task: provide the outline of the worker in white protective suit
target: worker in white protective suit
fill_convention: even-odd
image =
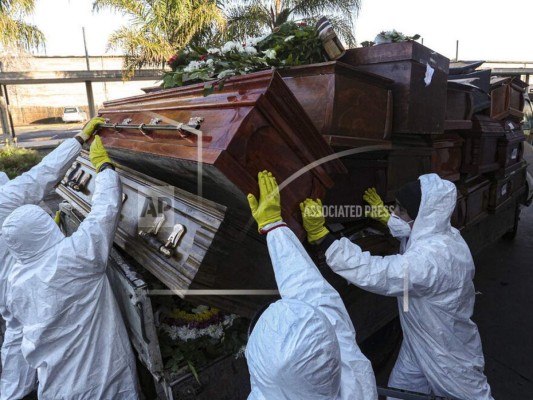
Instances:
[[[10,288],[8,300],[11,313],[23,326],[22,352],[29,365],[38,370],[39,389],[38,394],[40,399],[113,400],[138,399],[138,389],[135,361],[124,324],[105,271],[120,213],[122,192],[120,179],[109,159],[100,139],[97,135],[90,148],[90,158],[97,172],[91,210],[76,232],[66,238],[53,219],[40,208],[33,205],[26,205],[15,210],[3,223],[2,233],[9,250],[17,260],[9,277]]]
[[[103,123],[104,119],[96,117],[90,120],[74,138],[66,140],[29,171],[24,173],[10,181],[5,173],[0,173],[0,226],[9,214],[19,207],[28,204],[38,204],[53,188],[65,174],[67,170],[79,154],[83,143],[93,134],[98,124]],[[6,297],[8,278],[15,261],[7,249],[4,237],[0,234],[0,313],[6,322],[6,330],[1,350],[2,372],[0,383],[0,400],[21,399],[36,388],[36,373],[34,369],[28,366],[22,355],[20,348],[22,337],[22,328],[18,322],[12,318],[6,307],[7,301]]]
[[[251,193],[248,197],[253,216],[258,223],[259,231],[267,236],[267,242],[281,299],[269,306],[256,323],[250,335],[246,350],[246,357],[250,373],[252,390],[248,400],[294,400],[377,399],[375,379],[370,362],[361,352],[356,343],[355,330],[339,294],[322,276],[295,235],[282,221],[278,185],[271,173],[264,171],[258,174],[260,196],[259,203]]]
[[[389,380],[389,386],[412,391],[466,400],[474,399],[478,400],[493,399],[484,371],[484,359],[479,332],[471,318],[475,300],[473,259],[467,245],[457,230],[451,226],[450,219],[456,204],[456,189],[454,183],[441,179],[437,174],[427,174],[400,189],[397,194],[397,206],[389,219],[385,210],[377,213],[377,217],[387,222],[392,234],[402,240],[402,254],[383,257],[373,256],[345,238],[336,241],[324,226],[323,215],[306,217],[304,212],[304,226],[313,232],[319,231],[317,242],[326,249],[326,260],[332,270],[360,288],[379,294],[397,297],[401,324],[404,338],[398,358]],[[377,194],[367,192],[364,198],[377,208],[384,206]],[[307,198],[306,207],[316,207],[316,203]]]

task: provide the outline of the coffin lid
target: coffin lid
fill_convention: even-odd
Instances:
[[[408,42],[394,43],[389,43],[366,47],[350,49],[345,56],[339,60],[347,62],[353,65],[372,64],[405,61],[414,61],[424,65],[428,64],[433,68],[437,69],[447,74],[449,67],[449,59],[438,53],[424,46],[417,42],[412,41]]]
[[[316,129],[299,103],[276,71],[269,70],[230,78],[221,91],[216,90],[211,96],[203,97],[204,83],[159,91],[104,103],[104,108],[99,111],[112,124],[119,124],[128,117],[131,125],[148,124],[154,116],[162,120],[161,124],[187,123],[191,116],[205,117],[199,128],[201,134],[184,136],[175,131],[151,130],[149,136],[138,130],[121,130],[108,127],[101,130],[102,140],[112,157],[127,166],[149,175],[153,174],[163,181],[204,196],[225,206],[236,207],[249,214],[246,198],[246,193],[258,194],[257,173],[265,169],[271,170],[280,183],[296,175],[295,180],[282,191],[283,219],[303,238],[304,233],[299,222],[299,202],[308,197],[324,197],[326,188],[334,184],[329,174],[347,172],[340,160],[336,159],[332,149]],[[206,188],[202,193],[193,191],[191,187],[199,169],[203,175],[202,181]],[[330,161],[322,163],[316,161],[330,156]],[[199,161],[204,167],[196,167]]]
[[[370,72],[364,71],[357,67],[338,61],[327,62],[291,67],[277,70],[282,77],[301,76],[309,76],[321,74],[341,74],[346,75],[352,78],[356,78],[385,87],[390,88],[394,84],[394,80]]]

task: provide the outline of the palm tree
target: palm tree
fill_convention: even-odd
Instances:
[[[106,8],[119,12],[130,17],[130,25],[121,27],[108,38],[108,47],[114,49],[122,49],[125,53],[124,69],[126,77],[130,77],[135,69],[145,66],[164,66],[167,59],[179,49],[184,48],[195,36],[213,28],[222,29],[224,22],[224,16],[214,0],[94,0],[93,9],[97,11]]]
[[[296,20],[305,19],[315,21],[321,16],[325,16],[329,19],[339,36],[345,41],[348,46],[355,46],[353,19],[357,14],[360,8],[360,0],[247,0],[229,0],[221,4],[227,19],[227,24],[224,36],[228,38],[241,40],[248,36],[257,36],[274,30],[282,24],[290,20]]]
[[[44,44],[44,34],[34,25],[24,22],[22,18],[32,13],[35,7],[35,0],[0,0],[0,46],[5,47],[9,47],[14,46],[23,48],[29,50],[38,48]]]

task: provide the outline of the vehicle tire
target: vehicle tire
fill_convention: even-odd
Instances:
[[[520,211],[521,213],[520,205],[517,204],[516,207],[515,213],[514,224],[512,228],[501,237],[506,240],[514,240],[518,232],[518,226],[520,218]]]

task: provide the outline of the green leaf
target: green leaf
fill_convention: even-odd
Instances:
[[[173,74],[168,74],[164,76],[163,81],[163,87],[166,88],[171,88],[175,86]]]
[[[199,379],[199,376],[195,368],[191,362],[189,361],[187,361],[189,368],[191,371],[191,372],[195,378],[199,385],[200,384],[201,386],[201,383]]]
[[[205,97],[213,93],[214,91],[214,85],[212,84],[210,85],[205,85],[203,89],[203,96]]]
[[[182,86],[183,84],[183,74],[181,73],[175,73],[173,77],[173,83],[177,86]]]

